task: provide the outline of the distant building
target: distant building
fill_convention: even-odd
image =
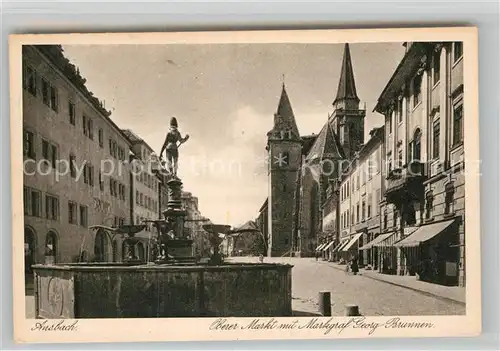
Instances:
[[[340,77],[336,96],[333,102],[333,112],[325,118],[325,124],[318,135],[308,136],[300,136],[289,98],[284,85],[274,119],[273,129],[268,133],[267,149],[269,158],[268,172],[269,176],[268,207],[268,235],[269,239],[268,256],[290,255],[307,256],[314,255],[322,233],[322,209],[325,205],[327,189],[331,180],[339,177],[339,163],[352,160],[363,145],[365,110],[360,108],[354,80],[349,45],[345,44]]]
[[[193,240],[193,256],[204,257],[210,257],[210,246],[208,234],[203,230],[203,225],[210,222],[207,218],[203,217],[199,210],[198,203],[198,198],[194,196],[189,192],[182,192],[182,203],[183,207],[186,211],[186,215],[184,225],[184,237]]]
[[[149,221],[153,221],[159,219],[159,202],[160,180],[155,172],[153,172],[152,155],[154,151],[147,143],[130,129],[123,130],[123,132],[129,139],[131,143],[131,153],[130,158],[132,166],[131,182],[132,186],[131,195],[131,217],[134,224],[146,224],[145,230],[135,235],[144,240],[136,245],[136,255],[140,260],[150,259],[149,254],[152,238],[157,235],[156,229]]]
[[[90,261],[118,261],[120,257],[121,237],[113,237],[103,230],[93,231],[88,228],[93,225],[116,226],[130,222],[130,171],[126,161],[131,146],[129,140],[110,118],[110,113],[104,106],[85,86],[85,79],[80,75],[79,70],[64,57],[62,47],[53,45],[23,46],[23,126],[24,190],[25,259],[27,270],[32,263]]]

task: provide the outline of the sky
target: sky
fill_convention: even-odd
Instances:
[[[255,218],[268,193],[266,165],[263,161],[266,155],[266,134],[271,128],[284,81],[301,135],[318,133],[332,111],[332,104],[337,90],[344,44],[187,44],[149,45],[85,45],[63,46],[66,57],[80,69],[81,75],[87,79],[87,86],[112,112],[111,118],[123,129],[131,129],[143,139],[159,154],[172,116],[177,118],[181,135],[189,134],[190,139],[179,148],[179,177],[183,180],[185,190],[198,197],[200,212],[214,222],[236,226]],[[402,43],[378,43],[374,44],[350,44],[351,56],[358,95],[362,108],[366,102],[365,141],[371,128],[383,125],[383,117],[372,111],[379,96],[404,54]]]

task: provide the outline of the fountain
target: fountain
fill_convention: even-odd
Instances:
[[[239,317],[292,316],[291,277],[292,265],[280,264],[248,263],[244,264],[224,262],[219,250],[222,236],[231,234],[231,227],[227,225],[205,224],[202,228],[208,233],[212,252],[209,262],[202,264],[192,257],[193,240],[184,236],[184,218],[186,214],[182,207],[181,196],[182,182],[174,172],[167,182],[169,198],[167,209],[163,213],[164,219],[151,221],[159,232],[153,250],[153,262],[139,262],[133,259],[120,262],[98,263],[78,263],[34,265],[36,318],[134,318],[175,317]],[[107,229],[125,237],[126,246],[136,244],[135,234],[144,228],[140,225]]]

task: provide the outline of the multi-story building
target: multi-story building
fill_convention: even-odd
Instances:
[[[73,262],[81,260],[106,261],[120,261],[121,237],[113,237],[106,231],[89,229],[92,225],[117,226],[128,222],[130,210],[129,201],[130,177],[127,162],[130,144],[127,138],[111,119],[110,114],[103,105],[85,86],[85,79],[80,75],[79,70],[64,57],[62,47],[53,45],[23,46],[23,80],[24,190],[25,258],[27,270],[32,263],[55,262]]]
[[[465,255],[464,224],[465,220],[463,126],[463,51],[462,42],[429,43],[407,42],[405,55],[380,96],[375,110],[385,116],[385,146],[384,155],[387,175],[384,186],[385,200],[382,205],[384,231],[395,232],[389,242],[383,268],[401,274],[418,274],[420,279],[453,285],[465,286]]]
[[[202,216],[199,210],[198,203],[198,198],[194,196],[189,192],[182,192],[181,196],[183,209],[186,211],[186,216],[184,220],[184,237],[193,240],[192,255],[196,257],[208,257],[210,254],[210,246],[208,234],[203,230],[203,225],[209,223],[208,219]]]
[[[132,186],[130,194],[131,204],[131,217],[134,224],[146,224],[146,229],[135,236],[143,240],[136,245],[137,250],[136,255],[141,260],[150,259],[149,254],[151,247],[151,241],[157,234],[156,230],[153,224],[147,221],[158,220],[159,216],[160,183],[161,179],[158,177],[158,173],[154,172],[154,167],[153,163],[154,157],[154,151],[145,141],[132,131],[128,129],[122,131],[129,138],[131,145],[131,151],[130,158],[132,167],[131,178],[131,182]]]

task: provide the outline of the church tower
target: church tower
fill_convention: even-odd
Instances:
[[[277,111],[274,116],[274,124],[272,130],[267,133],[268,169],[268,233],[269,237],[268,244],[268,256],[280,256],[289,252],[292,248],[293,242],[294,214],[297,177],[301,164],[301,138],[296,124],[295,117],[284,84],[283,85]]]
[[[352,159],[355,153],[360,149],[364,142],[364,120],[366,111],[359,108],[360,101],[357,95],[351,58],[349,44],[345,43],[341,71],[336,97],[333,103],[334,110],[329,119],[329,121],[337,135],[342,146],[345,155],[347,159]]]

